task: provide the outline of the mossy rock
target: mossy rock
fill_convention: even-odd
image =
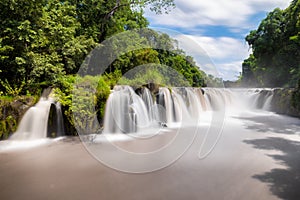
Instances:
[[[274,94],[272,102],[272,111],[273,111],[279,114],[283,114],[292,116],[296,117],[300,117],[300,95],[299,95],[298,99],[296,94],[298,90],[299,89],[284,88],[286,89],[276,89],[274,90]]]
[[[36,103],[38,98],[34,96],[19,96],[14,98],[10,97],[0,97],[0,139],[7,139],[12,133],[16,131],[18,123],[19,123],[26,111]]]

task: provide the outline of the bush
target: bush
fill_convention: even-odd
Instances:
[[[63,113],[65,117],[66,121],[65,122],[67,131],[72,131],[76,135],[75,127],[82,132],[90,133],[94,131],[95,124],[91,124],[94,120],[96,116],[98,120],[102,125],[105,108],[105,104],[110,93],[110,89],[109,85],[105,82],[104,78],[100,76],[87,76],[83,77],[75,76],[68,76],[61,79],[58,86],[54,91],[54,95],[56,99],[60,102],[63,108]]]
[[[177,71],[172,68],[163,65],[147,64],[149,65],[144,65],[137,67],[133,70],[125,74],[118,82],[119,85],[128,85],[133,87],[134,88],[138,88],[147,84],[152,83],[162,86],[177,87],[187,86],[191,85],[189,83],[182,74],[178,73]]]

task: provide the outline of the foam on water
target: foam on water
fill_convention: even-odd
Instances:
[[[61,137],[53,139],[46,138],[31,140],[9,140],[0,141],[0,152],[19,151],[33,148],[43,146],[48,145],[53,143],[64,139],[64,137]]]

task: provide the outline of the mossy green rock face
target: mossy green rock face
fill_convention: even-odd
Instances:
[[[296,117],[300,117],[300,94],[300,90],[299,88],[297,89],[275,89],[273,99],[271,103],[271,110],[277,113],[282,114],[288,115]]]
[[[14,98],[10,97],[0,97],[0,140],[7,139],[12,133],[16,131],[18,123],[19,123],[22,117],[28,109],[36,103],[37,99],[36,97],[30,96],[19,96]]]

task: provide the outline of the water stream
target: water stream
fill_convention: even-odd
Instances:
[[[64,129],[64,124],[62,114],[61,105],[57,102],[56,102],[51,98],[49,98],[42,96],[38,103],[27,111],[23,117],[19,125],[17,131],[8,139],[13,140],[20,140],[18,141],[27,140],[32,140],[50,137],[65,136]]]

